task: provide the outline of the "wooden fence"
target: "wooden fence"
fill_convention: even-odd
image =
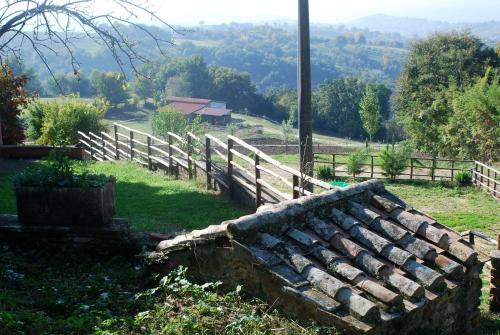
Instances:
[[[471,170],[475,161],[445,159],[437,158],[427,158],[413,157],[408,159],[404,172],[397,176],[397,179],[418,180],[428,180],[432,181],[439,180],[453,181],[457,172]],[[314,153],[315,161],[315,166],[322,165],[326,165],[331,166],[333,176],[336,177],[348,176],[346,162],[346,158],[352,154],[346,153],[332,153],[328,154],[322,153]],[[357,177],[377,178],[382,179],[387,178],[384,174],[379,156],[375,155],[369,155],[366,161],[363,165],[364,171]]]
[[[274,203],[311,194],[307,189],[312,185],[318,188],[328,190],[336,188],[329,184],[305,175],[298,171],[282,164],[261,151],[238,138],[233,136],[227,136],[227,143],[207,133],[203,139],[189,132],[185,138],[173,133],[169,132],[166,139],[161,139],[150,134],[143,132],[115,123],[112,135],[103,131],[99,134],[79,132],[80,142],[86,154],[92,159],[100,161],[125,159],[134,161],[150,169],[163,169],[173,174],[176,167],[180,167],[187,171],[189,179],[198,178],[198,170],[202,171],[206,178],[207,187],[210,188],[215,182],[227,190],[232,197],[235,192],[235,187],[242,188],[252,195],[255,207],[269,203]],[[239,148],[244,148],[247,153],[243,154],[235,145]]]
[[[500,172],[492,167],[486,165],[480,162],[476,161],[474,163],[474,168],[472,172],[473,182],[476,186],[492,194],[496,199],[500,199],[500,182],[499,178]]]

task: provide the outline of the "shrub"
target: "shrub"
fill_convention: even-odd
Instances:
[[[169,106],[164,106],[155,113],[152,119],[152,127],[154,135],[159,136],[164,138],[168,138],[168,131],[183,137],[189,132],[196,134],[200,134],[203,130],[203,127],[200,115],[190,122],[188,120],[182,113]]]
[[[74,171],[73,163],[68,156],[65,149],[55,149],[50,152],[48,157],[39,164],[33,165],[13,177],[13,181],[14,185],[19,186],[46,187],[94,187],[96,188],[104,186],[107,182],[111,182],[115,180],[113,176],[96,175],[85,172],[78,174]]]
[[[54,101],[43,104],[43,123],[41,136],[36,143],[49,145],[66,144],[73,144],[78,142],[78,130],[85,133],[92,132],[97,133],[101,132],[104,128],[102,121],[107,109],[106,105],[99,101],[94,104],[90,104],[73,96],[64,98],[60,101]]]
[[[364,149],[358,149],[352,154],[347,158],[347,172],[355,178],[357,174],[358,175],[364,171],[363,164],[364,164],[366,160],[368,155],[366,150]]]
[[[21,114],[21,119],[23,122],[25,129],[25,137],[33,141],[37,141],[41,137],[42,133],[42,129],[44,116],[44,104],[39,100],[37,100],[32,102],[25,108]]]
[[[461,187],[469,186],[472,185],[472,176],[470,172],[466,171],[462,171],[458,173],[457,173],[454,178],[457,185]]]
[[[390,178],[391,180],[395,180],[397,176],[404,172],[406,168],[408,159],[410,158],[413,151],[409,145],[401,144],[396,147],[386,148],[380,155],[381,162],[381,166],[383,171],[383,175]]]
[[[333,177],[332,168],[328,166],[324,165],[320,165],[322,166],[318,166],[316,174],[319,179],[327,181],[332,179]]]

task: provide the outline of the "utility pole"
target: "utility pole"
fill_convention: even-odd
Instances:
[[[298,38],[298,112],[299,134],[299,152],[301,173],[312,176],[314,171],[313,162],[312,123],[311,72],[310,49],[309,0],[299,0],[299,15]],[[311,189],[310,185],[307,189]]]

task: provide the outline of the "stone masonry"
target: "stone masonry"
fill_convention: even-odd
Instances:
[[[430,217],[408,205],[386,190],[380,181],[370,181],[340,190],[260,208],[255,214],[161,242],[156,253],[161,269],[165,271],[181,264],[189,267],[194,275],[203,280],[221,280],[229,287],[242,284],[246,292],[267,301],[292,317],[316,321],[350,334],[472,334],[478,324],[481,285],[480,275],[483,265],[472,248],[458,233],[443,226]]]
[[[493,313],[500,313],[500,250],[496,250],[491,253],[491,265],[492,265],[490,281],[490,296],[489,301],[490,311]]]

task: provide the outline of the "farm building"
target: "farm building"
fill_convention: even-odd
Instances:
[[[202,99],[183,97],[168,96],[167,99],[167,105],[172,107],[184,114],[189,120],[193,120],[196,116],[200,115],[203,121],[215,125],[221,125],[225,126],[231,122],[231,110],[227,109],[226,102],[216,101],[206,99]]]

